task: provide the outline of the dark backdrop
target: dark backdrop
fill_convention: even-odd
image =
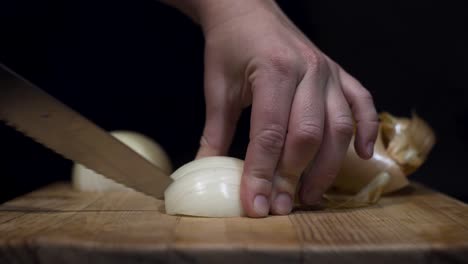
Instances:
[[[204,120],[203,81],[203,37],[198,27],[177,11],[151,0],[126,1],[122,0],[0,0],[0,61],[7,65],[80,112],[107,130],[122,129],[139,131],[156,139],[168,152],[176,167],[192,159],[196,151]],[[466,1],[404,0],[362,1],[328,0],[315,1],[278,1],[301,29],[329,55],[360,80],[372,93],[379,111],[385,110],[398,115],[409,115],[414,109],[435,128],[439,140],[427,163],[411,178],[463,200],[468,201],[466,162],[468,142],[468,91],[466,81],[468,69]],[[69,179],[71,163],[9,128],[0,125],[0,202],[54,181]],[[248,131],[248,110],[242,118],[231,154],[242,158],[246,147]]]

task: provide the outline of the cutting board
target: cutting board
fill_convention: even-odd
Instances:
[[[57,183],[0,205],[0,263],[180,263],[402,263],[468,263],[468,205],[446,196],[415,184],[398,193],[382,199],[377,205],[361,209],[305,211],[298,210],[287,216],[272,216],[264,219],[232,218],[220,219],[173,216],[165,215],[162,202],[135,192],[88,193],[73,191],[68,183]]]

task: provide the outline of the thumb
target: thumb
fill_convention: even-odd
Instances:
[[[231,144],[236,128],[236,124],[240,114],[240,110],[235,106],[238,105],[230,100],[226,83],[223,81],[216,81],[216,79],[210,78],[212,79],[206,78],[205,92],[206,110],[206,119],[202,137],[200,141],[200,146],[197,154],[196,159],[209,156],[219,156],[226,155]],[[221,78],[217,80],[222,80]]]

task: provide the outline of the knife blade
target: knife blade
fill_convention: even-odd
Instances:
[[[165,189],[172,181],[167,174],[92,122],[17,74],[0,63],[0,119],[20,132],[68,159],[80,163],[102,175],[142,193],[158,198],[162,198]]]

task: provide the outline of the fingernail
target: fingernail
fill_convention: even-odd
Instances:
[[[292,200],[289,194],[285,193],[282,193],[278,194],[274,202],[274,213],[277,214],[281,215],[285,215],[290,213],[292,209]]]
[[[263,195],[257,195],[254,200],[253,208],[257,214],[258,216],[263,217],[268,215],[269,211],[269,204],[267,198]]]
[[[374,147],[374,143],[373,142],[369,142],[367,146],[367,148],[368,156],[371,157],[373,156]]]

